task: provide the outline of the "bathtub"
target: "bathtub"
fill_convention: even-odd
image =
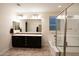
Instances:
[[[51,52],[51,55],[54,56],[59,56],[59,50],[56,48],[57,47],[52,45],[52,41],[49,41],[49,48]]]

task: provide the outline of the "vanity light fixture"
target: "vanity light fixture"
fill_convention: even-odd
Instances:
[[[33,14],[32,17],[32,19],[37,19],[38,18],[38,14]]]
[[[22,15],[24,14],[19,14],[18,16],[17,14],[17,18],[18,20],[22,20],[27,19],[27,16]]]
[[[32,17],[32,19],[41,19],[41,16],[38,14],[33,14]]]

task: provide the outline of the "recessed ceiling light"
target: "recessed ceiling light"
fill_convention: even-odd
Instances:
[[[59,5],[58,8],[59,6],[59,8],[63,6]]]

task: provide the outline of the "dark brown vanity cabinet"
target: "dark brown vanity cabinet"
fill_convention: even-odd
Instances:
[[[41,48],[41,37],[36,37],[38,36],[34,37],[36,36],[28,36],[27,39],[27,47],[32,48]]]
[[[41,36],[12,36],[12,46],[15,47],[19,47],[32,48],[41,48]]]
[[[12,36],[12,46],[15,47],[25,47],[25,37],[23,36]]]

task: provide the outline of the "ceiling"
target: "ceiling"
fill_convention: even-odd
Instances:
[[[69,3],[21,3],[19,6],[16,4],[18,7],[17,8],[17,12],[60,12],[68,6],[71,4]]]
[[[73,12],[78,13],[79,13],[79,3],[75,3],[77,4],[74,4],[70,7],[69,7],[67,11],[69,12],[67,13],[75,13]]]
[[[16,10],[17,13],[25,13],[29,12],[27,13],[31,12],[29,13],[34,12],[49,12],[55,14],[53,13],[57,14],[60,13],[60,12],[71,4],[72,3],[19,3],[19,6],[18,4],[17,6],[18,3],[0,3],[1,8],[2,7],[6,6],[7,7],[15,8],[13,9]]]

